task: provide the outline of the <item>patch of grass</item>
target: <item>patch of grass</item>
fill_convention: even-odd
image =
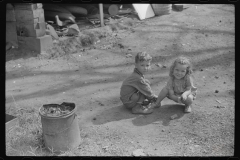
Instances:
[[[79,38],[82,45],[84,47],[94,44],[94,37],[93,39],[92,35],[81,35]]]
[[[110,24],[109,26],[113,32],[117,31],[118,29],[116,25],[117,24]]]
[[[123,22],[125,25],[132,26],[134,25],[134,22],[131,20],[127,20]]]
[[[18,118],[19,124],[11,129],[6,133],[6,155],[9,156],[56,156],[57,154],[68,155],[70,154],[70,151],[65,152],[57,153],[52,152],[45,147],[42,129],[41,118],[37,109],[29,107],[31,108],[26,109],[22,109],[18,110],[17,116]]]
[[[94,29],[93,33],[95,36],[96,40],[97,40],[107,37],[107,33],[105,31],[95,30]]]
[[[130,28],[129,27],[123,24],[119,23],[117,23],[117,27],[122,30],[126,30]]]
[[[54,43],[53,47],[52,48],[47,50],[48,56],[44,58],[55,58],[65,56],[67,56],[73,53],[75,53],[81,49],[82,48],[82,44],[81,43],[77,37],[70,37],[72,38],[68,38],[64,40],[59,40],[58,43]]]
[[[42,130],[41,125],[40,118],[37,111],[32,108],[31,108],[27,110],[19,110],[18,115],[19,124],[15,127],[10,130],[6,134],[6,154],[10,156],[33,156],[42,155],[42,154],[39,149],[44,147],[44,143],[43,145]]]

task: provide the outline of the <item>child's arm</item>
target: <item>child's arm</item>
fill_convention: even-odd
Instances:
[[[191,93],[191,88],[187,90],[181,95],[181,96],[184,101],[187,99],[188,95],[192,94]]]
[[[186,100],[189,94],[190,96],[191,92],[191,89],[193,85],[192,80],[190,76],[188,76],[187,79],[187,86],[186,91],[181,95],[183,96],[181,96],[183,100]]]
[[[143,78],[139,79],[138,83],[135,84],[137,89],[149,99],[154,99],[152,98],[157,97],[153,92],[151,88],[150,83],[149,81]]]
[[[169,98],[174,101],[178,103],[179,101],[179,97],[175,95],[174,96],[174,92],[171,88],[171,90],[169,90]]]

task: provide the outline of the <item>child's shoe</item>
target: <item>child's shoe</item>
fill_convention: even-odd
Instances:
[[[135,114],[150,114],[154,111],[153,110],[152,108],[148,108],[143,106],[139,104],[139,105],[136,106],[132,108],[132,113]]]
[[[185,106],[185,113],[190,113],[191,111],[191,106],[189,105],[190,106]]]
[[[160,108],[161,107],[161,103],[157,103],[159,104],[155,103],[150,104],[153,106],[150,108]]]

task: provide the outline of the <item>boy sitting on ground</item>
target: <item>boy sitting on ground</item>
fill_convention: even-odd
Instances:
[[[150,55],[145,52],[139,52],[135,57],[135,67],[133,73],[123,81],[120,92],[120,98],[125,107],[131,109],[132,113],[135,114],[149,114],[153,112],[153,108],[151,106],[152,103],[156,101],[157,97],[155,94],[154,95],[150,86],[150,82],[146,79],[145,80],[144,74],[150,69],[150,65],[152,58]]]

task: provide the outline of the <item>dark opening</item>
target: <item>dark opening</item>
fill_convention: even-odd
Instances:
[[[7,123],[8,121],[12,121],[11,120],[16,118],[16,117],[8,114],[4,114],[6,115],[5,118],[5,123]]]

